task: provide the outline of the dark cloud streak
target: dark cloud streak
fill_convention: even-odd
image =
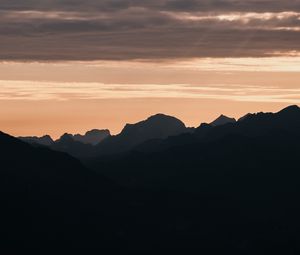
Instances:
[[[0,10],[43,10],[68,11],[73,10],[80,11],[89,11],[93,10],[108,11],[117,11],[131,7],[139,7],[157,10],[180,11],[222,11],[263,12],[300,11],[300,0],[83,0],[25,0],[0,0]]]
[[[271,52],[300,51],[300,0],[283,1],[257,0],[201,0],[105,0],[101,1],[89,0],[38,0],[21,1],[17,0],[0,0],[0,59],[8,60],[128,60],[132,59],[157,60],[184,58],[213,57],[261,57],[270,56]],[[282,13],[288,10],[292,13]]]

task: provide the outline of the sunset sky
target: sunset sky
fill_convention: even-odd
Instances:
[[[118,133],[126,123],[132,123],[159,112],[176,116],[185,122],[187,126],[197,126],[202,122],[210,122],[222,113],[237,118],[249,112],[266,111],[276,111],[290,104],[300,104],[300,0],[118,0],[0,0],[0,130],[15,135],[38,135],[49,134],[56,138],[65,132],[82,133],[93,128],[108,128],[114,133]]]

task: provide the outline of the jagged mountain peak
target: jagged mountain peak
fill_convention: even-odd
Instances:
[[[87,135],[85,136],[90,135],[105,134],[110,135],[110,131],[107,129],[100,129],[102,130],[98,129],[93,129],[88,131],[84,134]]]
[[[236,122],[235,118],[231,118],[226,116],[222,114],[219,117],[209,124],[213,126],[218,126],[223,125],[229,123],[234,123]]]
[[[40,137],[36,136],[22,137],[17,137],[21,140],[25,142],[33,144],[37,144],[47,146],[51,146],[49,145],[53,144],[54,140],[52,139],[50,135],[45,135]]]
[[[174,129],[174,132],[174,133],[178,133],[175,130],[182,130],[186,129],[186,127],[184,123],[180,120],[175,117],[159,113],[160,114],[156,114],[149,117],[145,120],[138,122],[134,124],[126,124],[124,128],[120,134],[124,134],[130,132],[135,132],[138,130],[143,131],[150,130],[148,131],[155,130],[169,130],[172,134],[172,129]]]

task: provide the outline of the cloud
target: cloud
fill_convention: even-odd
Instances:
[[[63,101],[67,100],[106,99],[163,98],[177,98],[200,99],[213,99],[237,101],[254,102],[300,103],[300,88],[290,88],[290,89],[274,87],[268,87],[249,85],[240,85],[228,86],[228,84],[217,84],[213,86],[194,86],[187,84],[144,84],[140,85],[134,84],[116,84],[90,83],[73,83],[51,82],[21,81],[6,81],[0,80],[0,100],[28,100],[32,101],[55,100]]]
[[[78,0],[28,0],[24,1],[16,0],[1,0],[1,5],[0,10],[59,10],[68,11],[72,10],[83,11],[91,11],[95,10],[106,11],[117,11],[126,9],[133,7],[145,8],[155,10],[184,11],[192,12],[197,11],[203,11],[214,12],[218,11],[225,12],[231,11],[254,12],[272,12],[295,11],[300,11],[300,0],[289,0],[285,1],[279,0],[202,0],[100,0],[84,0],[86,1]]]
[[[77,0],[30,0],[26,1],[12,0],[2,0],[0,7],[0,60],[41,60],[45,61],[58,60],[129,60],[133,59],[156,60],[214,57],[264,57],[271,56],[276,52],[284,53],[300,51],[300,0],[283,1],[257,0],[168,0],[104,0],[100,1],[92,0],[81,1]]]

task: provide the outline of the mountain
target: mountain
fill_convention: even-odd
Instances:
[[[197,140],[210,141],[218,139],[227,135],[236,134],[249,136],[251,137],[266,134],[269,132],[292,131],[296,132],[298,124],[298,115],[299,108],[296,106],[290,106],[277,113],[264,113],[248,114],[237,121],[235,119],[229,118],[223,115],[210,124],[202,123],[199,127],[194,129],[185,127],[184,123],[173,117],[161,114],[154,115],[143,121],[133,124],[127,124],[119,135],[109,136],[100,143],[94,146],[77,141],[75,141],[74,136],[68,134],[66,139],[61,138],[51,145],[52,149],[69,153],[69,154],[78,158],[83,159],[126,153],[132,150],[141,151],[159,151],[176,145],[190,143]],[[290,126],[291,122],[294,125]]]
[[[105,139],[110,136],[110,131],[106,129],[107,130],[103,130],[93,129],[94,130],[87,131],[84,136],[79,134],[73,135],[73,139],[76,141],[81,142],[85,144],[88,144],[95,145],[101,142]]]
[[[275,133],[279,136],[286,133],[297,136],[299,135],[300,121],[300,109],[297,105],[293,105],[285,108],[277,113],[265,113],[261,112],[254,114],[247,114],[245,118],[243,118],[237,122],[233,123],[228,123],[221,126],[216,126],[212,128],[203,135],[203,131],[201,131],[201,127],[196,129],[195,134],[200,138],[207,140],[213,140],[221,138],[225,136],[232,135],[241,135],[249,137],[254,137],[263,135],[267,135],[271,133]]]
[[[106,139],[110,137],[110,131],[108,130],[99,130],[95,129],[90,131],[89,131],[84,135],[77,134],[75,135],[70,134],[66,133],[63,135],[53,143],[50,146],[51,149],[58,151],[65,152],[77,158],[88,157],[95,154],[95,150],[94,145],[96,145],[102,142]]]
[[[93,146],[101,142],[110,136],[110,130],[100,130],[94,129],[89,131],[88,131],[83,135],[78,134],[74,135],[66,133],[54,142],[51,137],[47,135],[42,137],[18,137],[23,141],[33,145],[38,145],[47,146],[52,149],[58,151],[65,152],[71,155],[79,158],[83,155],[88,155],[93,154]]]
[[[248,114],[236,122],[231,122],[221,125],[214,126],[211,124],[203,123],[191,133],[172,137],[165,139],[155,139],[147,141],[136,147],[132,150],[143,152],[152,152],[159,151],[176,146],[182,146],[186,144],[193,144],[199,142],[212,142],[228,136],[239,135],[251,138],[262,136],[274,133],[277,137],[286,134],[292,135],[296,137],[299,135],[300,123],[300,108],[297,106],[290,106],[276,113],[264,113],[262,112],[254,114]]]
[[[162,149],[147,151],[143,150],[134,150],[130,153],[118,156],[104,158],[97,158],[86,163],[96,171],[123,185],[130,187],[145,187],[157,195],[156,200],[151,200],[152,205],[151,210],[153,215],[159,214],[161,218],[154,224],[160,227],[153,243],[159,243],[159,252],[163,253],[168,251],[177,254],[256,254],[283,254],[287,252],[294,255],[300,248],[299,241],[300,235],[297,231],[300,227],[300,207],[298,202],[300,194],[300,174],[299,170],[300,138],[300,109],[294,105],[276,113],[264,113],[252,114],[242,121],[214,127],[207,124],[199,127],[200,134],[185,134],[160,140],[164,143],[170,145]],[[158,242],[159,236],[166,236],[162,243]],[[160,225],[164,219],[165,224]]]
[[[0,237],[3,243],[1,252],[7,254],[23,254],[28,251],[32,254],[101,254],[229,254],[299,254],[300,208],[299,204],[300,188],[299,156],[300,152],[300,107],[290,106],[276,113],[264,113],[250,114],[243,120],[218,126],[203,124],[193,132],[182,132],[177,135],[169,136],[147,135],[151,139],[139,143],[126,153],[114,154],[95,154],[95,158],[88,158],[84,160],[85,167],[75,159],[61,152],[54,152],[47,148],[33,146],[4,134],[0,134],[0,143],[1,167],[0,174],[1,218]],[[120,135],[135,138],[136,128],[141,126],[144,134],[144,126],[146,121],[136,126],[133,133],[127,131]],[[61,139],[70,144],[76,142],[66,133]],[[88,145],[97,150],[114,135],[96,146]],[[121,146],[124,138],[119,138],[114,145]]]
[[[251,117],[251,113],[247,113],[247,114],[239,118],[238,121],[242,121],[249,117],[250,115]]]
[[[234,123],[237,121],[233,118],[230,118],[224,115],[220,115],[217,119],[210,123],[211,126],[219,126],[224,125],[230,123]]]
[[[102,251],[113,251],[111,245],[117,241],[113,233],[117,220],[114,212],[121,210],[121,201],[116,206],[113,201],[121,200],[113,198],[118,194],[118,188],[109,180],[87,169],[77,160],[64,153],[56,152],[44,147],[36,147],[0,132],[0,153],[1,157],[0,178],[0,193],[1,213],[0,222],[1,254],[49,254],[82,253],[83,251],[94,252],[91,248],[94,242],[94,248],[100,245]],[[92,241],[97,238],[97,243]]]
[[[83,156],[94,155],[94,146],[91,144],[89,144],[78,141],[75,140],[73,135],[65,133],[64,135],[63,135],[50,146],[51,149],[56,151],[65,152],[75,157],[80,158]]]
[[[145,120],[134,124],[127,124],[121,132],[121,133],[115,136],[112,136],[106,139],[101,143],[96,146],[97,154],[100,155],[106,155],[124,152],[129,151],[136,146],[145,142],[149,140],[156,139],[163,139],[167,138],[171,136],[175,136],[187,132],[191,130],[186,128],[184,123],[178,119],[174,117],[162,114],[158,114],[153,116],[152,116]]]
[[[185,133],[190,133],[194,132],[195,128],[186,128],[184,123],[178,119],[174,117],[161,114],[152,116],[145,120],[134,124],[127,124],[123,129],[120,134],[111,137],[109,130],[93,130],[89,131],[84,135],[74,135],[66,133],[54,142],[49,145],[50,148],[57,151],[65,152],[77,158],[83,159],[92,157],[116,154],[127,152],[136,146],[152,139],[163,139]]]
[[[160,138],[168,138],[166,137],[177,135],[186,131],[186,128],[184,123],[178,119],[174,117],[162,114],[156,114],[143,121],[139,122],[135,124],[126,124],[126,125],[120,134],[120,136],[127,137],[127,139],[132,138],[136,144],[149,139]]]
[[[49,135],[44,135],[46,136],[38,137],[34,136],[30,137],[17,137],[21,140],[28,143],[32,144],[36,144],[45,146],[49,146],[53,144],[54,141],[53,140]]]

